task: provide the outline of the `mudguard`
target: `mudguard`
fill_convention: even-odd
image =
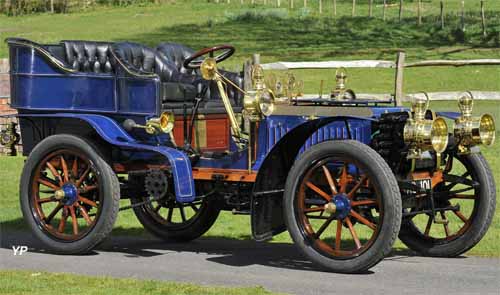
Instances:
[[[196,195],[195,190],[191,164],[190,160],[187,155],[180,151],[166,146],[154,146],[139,143],[126,132],[112,119],[102,115],[84,114],[59,113],[53,114],[19,114],[18,117],[36,117],[59,118],[71,118],[83,120],[93,127],[102,138],[109,143],[118,147],[130,149],[150,151],[158,153],[166,157],[172,169],[172,173],[177,201],[185,203],[194,201]]]

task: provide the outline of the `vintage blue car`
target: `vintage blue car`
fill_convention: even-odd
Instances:
[[[458,100],[459,112],[436,113],[428,109],[428,99],[414,98],[411,109],[396,106],[394,98],[385,101],[364,99],[340,87],[327,98],[300,98],[299,83],[292,79],[278,82],[268,78],[258,63],[240,73],[219,70],[217,66],[235,52],[234,46],[224,45],[195,51],[179,44],[163,43],[154,49],[131,42],[62,41],[58,44],[44,45],[20,38],[9,38],[11,100],[20,128],[19,135],[14,125],[4,126],[0,139],[3,146],[11,146],[22,139],[23,153],[27,158],[21,177],[20,198],[23,215],[33,233],[49,250],[64,254],[84,253],[93,249],[108,236],[121,209],[132,209],[145,228],[166,241],[189,241],[203,235],[215,222],[221,210],[251,215],[252,236],[259,242],[287,230],[300,251],[319,266],[335,272],[360,272],[369,269],[389,254],[397,236],[411,249],[428,256],[458,256],[476,245],[487,231],[495,211],[496,191],[492,172],[479,150],[480,145],[491,146],[495,137],[495,123],[491,115],[472,116],[473,97],[465,95]],[[120,209],[120,199],[130,199],[131,205]]]

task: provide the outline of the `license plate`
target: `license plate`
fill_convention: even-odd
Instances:
[[[420,179],[413,181],[414,184],[424,190],[431,190],[432,188],[432,180],[429,178],[425,178],[427,179]]]

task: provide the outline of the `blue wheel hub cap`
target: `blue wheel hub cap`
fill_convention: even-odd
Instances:
[[[75,185],[70,183],[66,183],[61,188],[64,193],[64,197],[62,201],[64,202],[64,204],[68,206],[74,204],[76,201],[78,197],[78,191]]]
[[[346,194],[339,194],[333,197],[331,202],[335,205],[336,208],[335,213],[332,214],[338,219],[343,219],[347,217],[348,216],[351,209],[351,204],[350,200]]]

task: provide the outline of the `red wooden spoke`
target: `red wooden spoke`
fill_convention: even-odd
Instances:
[[[332,216],[325,221],[315,234],[315,238],[318,239],[325,230],[331,223],[334,219],[334,217]]]
[[[55,202],[59,201],[53,196],[52,196],[48,198],[38,199],[37,202],[40,203]]]
[[[76,155],[72,165],[71,171],[72,173],[72,177],[75,178],[77,177],[78,173],[78,158]]]
[[[338,192],[335,184],[331,174],[327,167],[324,165],[323,164],[322,168],[326,177],[330,187],[333,195],[339,194],[338,193]]]
[[[346,217],[345,221],[348,226],[350,232],[353,238],[356,245],[356,248],[359,249],[361,248],[361,244],[359,239],[357,235],[349,217]]]
[[[314,208],[308,208],[304,209],[304,212],[323,212],[325,210],[324,207],[316,207]]]
[[[69,180],[69,174],[68,167],[63,155],[61,155],[60,158],[60,160],[63,172],[64,178],[64,182],[68,182]]]
[[[161,205],[157,205],[154,209],[155,212],[157,212],[161,209]]]
[[[94,185],[89,185],[91,186],[87,186],[83,187],[83,191],[84,193],[92,191],[98,189],[98,186]]]
[[[359,201],[352,201],[351,204],[352,207],[366,205],[376,205],[378,204],[377,201],[373,200],[361,200]]]
[[[64,206],[62,214],[62,217],[59,224],[58,229],[59,232],[62,233],[64,232],[64,230],[67,218],[68,218],[68,214],[67,212],[68,210],[66,206]]]
[[[82,183],[88,175],[90,171],[90,167],[88,167],[76,182],[75,186],[80,187]]]
[[[167,216],[167,222],[172,222],[172,218],[174,209],[174,207],[175,206],[171,205],[170,204]]]
[[[58,190],[60,187],[57,185],[53,183],[49,180],[42,177],[39,177],[36,181],[43,185],[47,187],[52,188],[54,190]]]
[[[190,205],[192,209],[196,212],[200,211],[199,210],[199,208],[197,208],[194,204],[192,204]]]
[[[53,210],[45,219],[45,221],[48,225],[51,221],[55,216],[64,206],[62,203],[59,203]]]
[[[428,218],[428,222],[427,222],[424,234],[425,236],[429,236],[429,234],[432,224],[432,219],[430,215]]]
[[[351,217],[352,216],[373,230],[377,229],[376,228],[376,226],[371,222],[356,212],[357,211],[351,210],[350,213]]]
[[[73,233],[76,235],[78,234],[78,222],[76,216],[75,211],[73,206],[69,206],[70,214],[71,214],[72,224]]]
[[[465,223],[469,222],[468,221],[468,219],[460,212],[462,211],[457,210],[452,212],[458,217]]]
[[[53,165],[48,161],[47,160],[46,165],[55,178],[59,181],[59,185],[63,186],[63,180],[61,176],[57,171]]]
[[[183,208],[182,203],[179,207],[180,212],[183,223],[184,222],[187,220],[185,215],[184,206]]]
[[[449,199],[476,199],[476,196],[474,195],[461,194],[457,194],[453,196]]]
[[[446,217],[445,212],[441,211],[440,214],[442,218],[445,222],[443,225],[446,237],[449,237],[450,233],[449,234],[449,229],[447,221],[448,221]]]
[[[95,202],[88,199],[84,197],[80,196],[78,196],[78,200],[84,203],[93,207],[98,207],[96,203]]]
[[[335,241],[335,250],[340,250],[341,244],[341,239],[342,227],[343,225],[341,220],[337,220],[336,236]]]
[[[308,181],[305,182],[305,183],[307,187],[308,187],[324,198],[328,201],[332,200],[331,199],[331,196],[326,193],[322,190],[310,182]]]
[[[348,183],[348,179],[347,166],[348,165],[344,164],[340,177],[339,186],[340,184],[340,193],[344,193],[346,192],[346,188]]]
[[[366,181],[367,177],[364,175],[359,181],[351,190],[347,195],[351,200],[354,195],[365,181]]]
[[[79,203],[75,203],[76,206],[79,207],[80,211],[81,214],[89,226],[90,225],[92,224],[92,221],[89,216],[87,211],[83,205],[82,207]]]

